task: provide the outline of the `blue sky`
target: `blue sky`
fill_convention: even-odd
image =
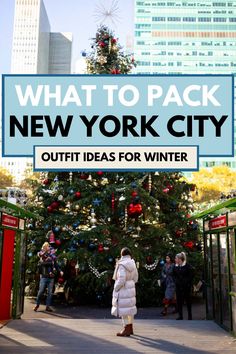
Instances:
[[[96,32],[97,25],[95,22],[94,14],[96,5],[101,3],[105,4],[110,2],[112,0],[44,0],[44,2],[48,15],[51,26],[51,31],[56,32],[73,32],[73,62],[80,56],[80,52],[84,49],[90,49],[90,43],[89,39],[93,37]],[[0,7],[0,73],[9,73],[10,71],[11,54],[12,38],[15,0],[0,0]],[[134,11],[133,6],[133,0],[119,0],[119,11],[120,21],[114,29],[116,37],[119,37],[121,45],[125,44],[126,33],[133,33],[133,15]]]

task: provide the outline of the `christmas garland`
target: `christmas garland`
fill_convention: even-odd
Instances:
[[[159,262],[158,260],[155,260],[155,262],[149,265],[147,264],[144,265],[144,268],[150,271],[155,270]]]
[[[108,272],[106,271],[104,271],[100,273],[97,268],[92,265],[90,261],[88,261],[88,265],[91,272],[98,278],[100,278]]]
[[[92,265],[90,261],[88,261],[88,265],[90,270],[96,277],[100,279],[103,276],[108,272],[107,270],[100,273],[98,269]],[[144,268],[149,271],[151,271],[155,270],[159,262],[158,260],[155,260],[155,262],[149,265],[147,264],[144,265]]]

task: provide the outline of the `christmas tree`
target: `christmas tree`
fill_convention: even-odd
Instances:
[[[198,236],[198,226],[196,222],[191,220],[189,212],[193,210],[191,194],[194,186],[185,182],[182,178],[180,173],[108,173],[98,172],[89,174],[85,173],[66,173],[50,174],[44,178],[35,190],[35,197],[34,204],[38,214],[42,217],[42,221],[38,221],[36,225],[29,224],[30,241],[28,248],[29,259],[27,272],[29,281],[32,281],[37,262],[37,254],[43,242],[49,241],[53,247],[57,248],[57,255],[60,264],[65,271],[65,280],[72,291],[73,299],[79,303],[90,302],[96,302],[109,303],[112,287],[112,276],[116,259],[122,247],[126,246],[132,249],[133,255],[139,267],[140,279],[138,286],[138,296],[139,304],[144,305],[158,304],[162,300],[158,281],[166,253],[170,252],[174,255],[178,252],[184,250],[189,254],[189,260],[200,272],[201,252],[201,246]]]
[[[106,26],[101,26],[98,30],[92,44],[92,52],[88,55],[87,60],[87,72],[90,74],[128,74],[136,64],[135,63],[133,56],[124,54],[118,40],[110,30]]]
[[[166,254],[170,252],[174,255],[178,252],[184,250],[189,256],[189,260],[196,269],[196,282],[201,276],[201,268],[202,256],[197,223],[190,218],[193,207],[192,193],[194,193],[194,185],[187,184],[180,173],[108,173],[100,171],[92,173],[57,173],[41,174],[41,182],[34,186],[33,209],[41,218],[36,224],[28,224],[29,232],[27,282],[32,289],[36,286],[35,275],[38,260],[37,253],[44,242],[49,241],[57,250],[58,261],[65,272],[64,281],[66,298],[70,292],[72,300],[77,303],[96,303],[107,305],[111,302],[112,277],[116,260],[120,254],[120,249],[125,246],[131,249],[139,270],[139,282],[137,286],[137,297],[139,305],[160,305],[163,296],[158,282]],[[87,57],[88,72],[92,74],[128,74],[135,64],[133,58],[123,54],[117,40],[109,29],[103,26],[98,29],[92,45],[93,52]],[[58,279],[62,283],[64,279]]]

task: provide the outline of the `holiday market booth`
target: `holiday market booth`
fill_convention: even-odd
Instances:
[[[214,319],[216,322],[227,330],[236,334],[236,198],[232,198],[198,214],[194,218],[203,218],[203,224],[204,246],[205,268],[206,296],[206,310],[208,319]]]
[[[25,267],[26,259],[26,244],[25,223],[27,218],[35,218],[35,215],[11,203],[0,199],[0,320],[7,320],[11,318],[19,318],[23,312],[24,298]]]

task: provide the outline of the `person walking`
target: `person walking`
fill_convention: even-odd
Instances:
[[[161,313],[162,316],[166,316],[168,312],[168,307],[172,305],[173,307],[174,305],[174,309],[173,313],[176,313],[176,308],[175,287],[175,283],[173,275],[174,267],[173,259],[171,255],[167,253],[166,258],[166,262],[163,267],[161,275],[161,282],[165,290],[165,293],[163,301],[164,308],[162,312]]]
[[[32,310],[37,311],[40,305],[41,298],[46,288],[47,288],[46,311],[51,312],[53,311],[50,306],[51,306],[53,289],[54,283],[55,272],[60,272],[61,277],[63,276],[63,272],[60,270],[56,261],[55,255],[51,252],[50,246],[48,242],[45,242],[43,245],[41,250],[38,255],[40,256],[39,266],[40,280],[39,289],[36,300],[36,304]]]
[[[126,247],[121,250],[121,259],[117,262],[113,277],[114,281],[115,280],[113,293],[111,315],[122,317],[123,330],[116,335],[119,336],[130,336],[133,332],[133,324],[134,316],[137,312],[136,301],[136,293],[135,284],[138,280],[138,273],[135,262],[131,257],[131,252],[129,248]]]
[[[173,270],[173,274],[175,282],[176,288],[176,293],[177,305],[178,315],[177,320],[183,320],[183,307],[184,301],[186,301],[188,316],[188,320],[192,320],[192,316],[191,295],[192,286],[193,272],[193,267],[189,264],[187,262],[186,258],[186,254],[183,252],[180,253],[175,256],[175,266]]]

